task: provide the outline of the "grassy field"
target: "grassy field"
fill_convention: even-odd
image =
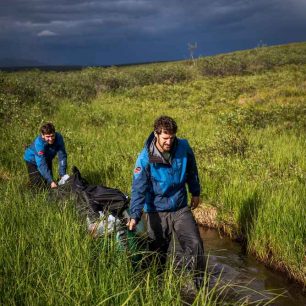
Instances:
[[[69,157],[69,166],[77,165],[84,176],[93,183],[101,183],[130,193],[132,171],[136,158],[152,128],[154,117],[165,114],[175,117],[179,127],[178,136],[188,139],[196,154],[202,188],[203,209],[208,205],[218,209],[217,224],[234,237],[239,237],[249,251],[266,263],[284,271],[291,277],[305,286],[306,282],[305,253],[306,229],[306,54],[306,43],[267,47],[199,59],[195,63],[187,62],[166,63],[117,68],[92,68],[71,72],[44,72],[37,70],[12,73],[0,72],[0,180],[1,272],[0,276],[1,304],[19,305],[54,304],[135,305],[140,304],[177,305],[181,303],[179,289],[184,281],[180,277],[175,287],[170,285],[173,280],[160,284],[153,272],[133,272],[126,255],[117,251],[114,241],[93,240],[88,237],[71,204],[66,202],[65,210],[50,202],[46,194],[33,195],[26,187],[27,176],[22,157],[24,144],[29,144],[38,133],[38,128],[43,121],[50,120],[64,136]],[[216,304],[216,295],[204,292],[195,303],[211,305]],[[172,274],[165,272],[165,280]]]

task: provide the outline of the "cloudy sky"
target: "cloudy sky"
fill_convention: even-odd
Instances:
[[[256,47],[260,43],[271,45],[302,41],[306,41],[306,0],[94,0],[90,1],[72,0],[0,0],[0,59],[9,58],[35,60],[47,65],[65,64],[88,65],[110,65],[141,62],[185,59],[189,57],[188,43],[197,43],[196,56],[202,56]]]

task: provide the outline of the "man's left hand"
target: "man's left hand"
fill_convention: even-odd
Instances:
[[[191,207],[191,209],[193,209],[197,208],[200,202],[200,197],[198,196],[192,196],[190,205]]]
[[[52,189],[57,188],[57,184],[53,181],[52,181],[50,186],[51,188]]]

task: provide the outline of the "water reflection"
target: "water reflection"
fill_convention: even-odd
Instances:
[[[295,284],[291,281],[287,280],[282,274],[270,270],[260,263],[252,256],[246,256],[240,244],[231,240],[227,237],[222,237],[216,230],[200,227],[201,238],[204,240],[205,252],[208,256],[208,270],[213,273],[213,278],[217,278],[221,274],[221,278],[223,283],[229,282],[238,286],[234,289],[238,292],[237,297],[250,296],[250,302],[261,300],[269,299],[276,294],[281,294],[271,305],[286,306],[297,306],[306,305],[306,297],[302,294],[302,290]],[[245,287],[250,289],[243,289]]]

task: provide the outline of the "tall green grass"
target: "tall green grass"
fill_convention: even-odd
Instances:
[[[222,284],[218,278],[211,287],[208,273],[205,277],[206,285],[196,295],[192,287],[192,279],[188,274],[176,271],[171,261],[163,274],[157,274],[155,265],[149,268],[133,267],[131,254],[125,252],[113,236],[108,236],[98,239],[91,238],[86,232],[86,227],[75,211],[73,202],[53,203],[47,193],[35,194],[24,188],[23,180],[16,177],[16,181],[1,187],[1,219],[0,226],[1,234],[0,257],[1,261],[0,274],[0,301],[2,305],[157,305],[180,305],[184,302],[196,305],[216,305],[226,299],[225,291],[232,287],[228,284]],[[245,302],[245,298],[235,304],[242,306]],[[263,296],[263,301],[267,301],[267,296]]]
[[[0,73],[0,141],[0,174],[1,266],[0,285],[2,304],[92,304],[119,305],[154,304],[157,298],[160,304],[181,304],[180,285],[171,286],[171,281],[161,286],[154,272],[134,273],[127,255],[118,251],[113,240],[91,240],[84,231],[84,226],[69,202],[62,209],[50,202],[45,193],[34,195],[26,188],[27,175],[22,158],[24,144],[29,144],[37,134],[41,121],[52,120],[65,138],[70,167],[75,164],[89,181],[115,187],[129,194],[133,166],[156,117],[162,114],[173,116],[177,120],[179,128],[178,136],[188,138],[196,154],[202,188],[202,199],[218,209],[218,223],[232,235],[241,238],[248,250],[266,263],[283,270],[296,280],[305,285],[305,246],[306,228],[305,224],[306,168],[305,156],[306,142],[306,68],[304,60],[305,43],[244,52],[198,60],[197,65],[190,66],[188,62],[157,64],[146,66],[103,69],[92,68],[78,72],[61,73],[34,71],[14,73]],[[217,294],[204,293],[194,303],[214,305]],[[225,67],[231,57],[238,66],[244,61],[244,71]],[[202,61],[209,61],[217,69],[212,74],[205,71]],[[267,64],[255,69],[252,65],[254,59]],[[170,278],[172,274],[166,271],[165,277]],[[217,72],[220,67],[228,72]]]

